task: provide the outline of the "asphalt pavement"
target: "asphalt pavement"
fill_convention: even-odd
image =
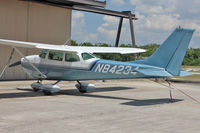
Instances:
[[[34,81],[22,81],[0,82],[0,133],[134,133],[200,133],[200,104],[196,101],[200,101],[200,84],[192,83],[171,83],[178,89],[172,89],[172,94],[174,99],[174,103],[170,103],[169,90],[166,86],[161,85],[148,80],[115,80],[113,81],[108,81],[104,82],[100,81],[89,81],[96,85],[96,89],[92,90],[85,94],[81,94],[74,86],[76,82],[61,82],[60,84],[62,91],[51,96],[44,96],[42,92],[32,92],[32,91],[29,85]],[[167,85],[167,83],[160,82],[165,85]]]

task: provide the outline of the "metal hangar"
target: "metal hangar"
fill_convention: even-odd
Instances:
[[[76,10],[89,12],[118,17],[120,17],[120,19],[116,41],[115,46],[118,46],[122,26],[124,17],[130,19],[130,25],[132,37],[133,46],[135,46],[135,40],[133,26],[133,20],[136,20],[135,15],[128,11],[122,11],[122,12],[105,9],[106,5],[106,1],[88,0],[5,0],[0,0],[0,38],[5,39],[25,41],[45,43],[55,44],[60,45],[62,44],[71,37],[71,26],[72,10]],[[17,80],[32,79],[27,74],[26,75],[20,66],[7,69],[3,76],[0,80]],[[6,46],[0,45],[0,55],[1,59],[0,64],[0,70],[2,70],[4,66],[7,62],[10,55],[12,49]],[[27,49],[21,49],[25,55],[37,54],[39,50]],[[16,53],[13,57],[12,62],[18,61],[21,58]]]

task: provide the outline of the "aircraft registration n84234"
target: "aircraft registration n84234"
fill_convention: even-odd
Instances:
[[[132,74],[136,75],[135,74],[133,71],[133,67],[131,66],[117,65],[103,64],[98,64],[96,68],[95,67],[95,72],[104,73],[118,74],[120,75],[122,74],[127,75]]]
[[[143,60],[124,62],[107,60],[103,60],[96,57],[93,53],[118,53],[122,54],[139,53],[145,52],[145,50],[136,48],[125,48],[103,47],[87,47],[63,46],[45,44],[28,42],[17,41],[0,39],[0,45],[7,45],[13,48],[11,55],[11,58],[15,50],[22,58],[17,62],[10,65],[10,67],[21,65],[25,72],[39,81],[31,85],[34,91],[42,90],[47,95],[60,91],[60,87],[56,85],[61,81],[77,81],[78,83],[76,86],[81,93],[87,92],[88,89],[95,86],[87,83],[82,83],[79,81],[90,80],[97,80],[120,79],[150,78],[166,78],[174,76],[185,76],[190,75],[190,73],[182,70],[180,68],[191,39],[194,31],[193,29],[184,29],[179,27],[175,29],[171,35],[164,42],[157,50],[153,55],[148,58]],[[17,47],[43,49],[40,55],[24,56]],[[56,84],[42,84],[42,80],[57,80]]]

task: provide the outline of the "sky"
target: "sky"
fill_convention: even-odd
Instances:
[[[118,11],[126,11],[128,10],[135,14],[138,20],[134,21],[134,26],[136,41],[136,45],[143,45],[155,43],[162,44],[168,36],[172,33],[175,28],[180,26],[186,28],[192,28],[196,30],[189,47],[196,48],[200,48],[200,0],[107,0],[107,4],[106,9],[110,9]],[[119,17],[114,17],[96,14],[77,11],[73,11],[72,16],[72,39],[77,41],[79,43],[85,42],[100,43],[98,42],[114,45],[116,37],[119,21]],[[129,22],[126,18],[123,24],[121,37],[120,40],[120,44],[131,44],[131,40]]]

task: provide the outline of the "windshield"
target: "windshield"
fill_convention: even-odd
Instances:
[[[82,56],[83,60],[88,60],[93,58],[97,58],[93,55],[88,53],[82,53]]]
[[[46,58],[47,52],[47,50],[42,50],[41,54],[38,56],[41,58]]]

